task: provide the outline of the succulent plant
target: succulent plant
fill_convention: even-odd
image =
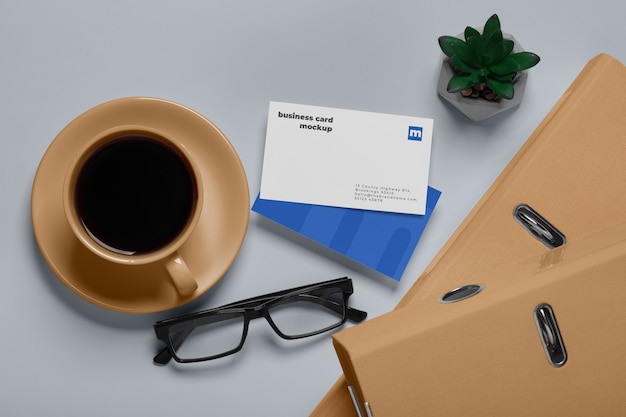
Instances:
[[[476,29],[468,26],[464,32],[464,40],[453,36],[441,36],[438,40],[441,49],[445,55],[449,57],[450,63],[456,72],[451,78],[447,86],[447,91],[452,93],[464,91],[477,86],[481,89],[485,89],[485,86],[498,96],[507,99],[514,98],[514,81],[517,74],[536,65],[541,60],[539,56],[531,52],[521,52],[513,53],[514,41],[503,37],[499,17],[495,13],[486,22],[482,34]]]

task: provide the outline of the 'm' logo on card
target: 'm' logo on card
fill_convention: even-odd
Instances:
[[[421,127],[413,126],[409,126],[408,131],[408,140],[422,141],[423,128]]]

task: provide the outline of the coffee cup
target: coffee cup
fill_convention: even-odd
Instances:
[[[203,186],[201,174],[192,157],[180,141],[158,130],[146,126],[126,125],[109,129],[92,138],[88,138],[84,146],[70,164],[64,180],[63,193],[64,211],[72,231],[79,241],[94,254],[108,261],[130,266],[162,263],[180,296],[188,296],[197,289],[197,282],[180,253],[180,249],[197,225],[203,206]]]

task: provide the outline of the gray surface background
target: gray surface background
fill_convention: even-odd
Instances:
[[[195,366],[153,366],[152,357],[159,346],[151,330],[154,320],[288,287],[349,275],[354,279],[353,305],[376,317],[392,309],[584,66],[594,56],[603,51],[626,63],[626,6],[615,0],[585,2],[528,0],[522,3],[483,0],[450,2],[325,0],[315,2],[273,1],[91,1],[5,1],[0,4],[0,92],[1,160],[0,309],[3,337],[0,343],[0,415],[13,416],[209,415],[214,416],[266,415],[291,417],[308,415],[341,373],[329,336],[298,342],[283,342],[261,321],[253,323],[244,351],[220,362]],[[435,118],[430,184],[444,193],[401,282],[397,283],[297,237],[252,213],[247,238],[233,267],[214,289],[189,305],[167,313],[148,315],[129,315],[107,311],[83,301],[60,283],[41,258],[33,237],[29,211],[31,187],[39,160],[58,132],[76,116],[103,101],[133,95],[154,96],[180,102],[214,121],[233,143],[245,166],[252,199],[259,190],[268,102],[272,100]],[[530,72],[524,100],[518,109],[478,125],[470,121],[435,95],[440,61],[437,36],[462,32],[466,25],[480,26],[493,13],[498,13],[505,31],[512,33],[525,48],[540,55],[543,61]]]

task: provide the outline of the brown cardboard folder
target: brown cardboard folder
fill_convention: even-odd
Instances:
[[[476,284],[486,283],[480,292],[461,301],[445,303],[435,299],[427,299],[413,306],[403,308],[335,335],[334,342],[348,383],[352,388],[364,415],[376,417],[453,416],[586,416],[620,417],[626,414],[626,363],[623,357],[626,350],[626,305],[623,300],[626,289],[626,223],[598,235],[585,238],[557,248],[551,256],[537,256],[527,261],[476,278]]]
[[[572,242],[626,221],[626,93],[626,69],[620,62],[605,54],[600,54],[589,62],[477,204],[400,302],[397,308],[439,298],[443,293],[471,282],[497,267],[502,267],[540,254],[548,249],[535,235],[545,236],[544,220],[563,234],[566,242]],[[357,416],[342,375],[312,413],[312,417]],[[533,229],[534,218],[527,219],[524,226],[523,216],[515,219],[514,212],[520,204],[525,204],[541,217]]]

